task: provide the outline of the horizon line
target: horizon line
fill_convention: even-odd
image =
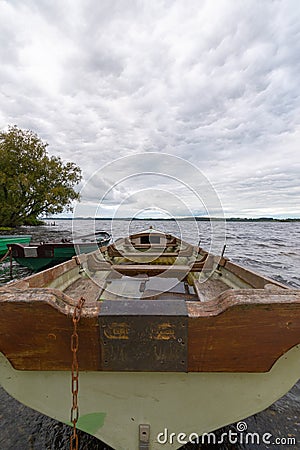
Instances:
[[[45,217],[40,219],[43,220],[99,220],[133,220],[140,221],[144,220],[157,221],[157,220],[162,221],[190,220],[207,221],[213,220],[220,221],[282,221],[300,221],[300,217],[268,217],[264,216],[256,217],[240,217],[236,216],[228,217],[220,217],[198,216],[182,216],[171,218],[155,217],[157,218],[149,217],[140,218],[124,217],[120,217],[116,218],[112,217],[94,217],[88,216],[86,217]]]

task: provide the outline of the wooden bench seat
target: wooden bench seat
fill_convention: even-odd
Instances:
[[[132,275],[142,273],[146,273],[153,276],[154,275],[161,274],[167,271],[169,272],[180,273],[178,272],[184,273],[184,272],[188,273],[191,271],[201,271],[204,264],[200,265],[198,262],[195,267],[186,265],[167,265],[155,264],[151,265],[145,264],[122,264],[112,265],[110,269],[115,270],[125,275]]]
[[[162,257],[177,257],[179,256],[177,252],[160,252],[162,253],[156,252],[142,252],[136,251],[138,252],[128,252],[124,253],[124,257],[132,258],[147,257],[153,257],[157,258]]]

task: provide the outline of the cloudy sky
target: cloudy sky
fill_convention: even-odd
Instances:
[[[205,190],[215,189],[226,216],[254,217],[259,216],[300,217],[300,2],[296,0],[206,0],[165,1],[63,0],[0,0],[0,128],[5,130],[10,123],[34,131],[49,144],[48,152],[79,164],[84,174],[82,213],[92,215],[97,204],[99,215],[111,216],[119,204],[123,215],[143,214],[143,210],[164,211],[166,215],[186,215],[188,210],[199,215],[217,206],[201,196]],[[199,185],[196,172],[189,172],[191,164],[199,174]],[[118,158],[124,158],[122,164],[112,162]]]

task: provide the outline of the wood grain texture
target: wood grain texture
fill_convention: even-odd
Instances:
[[[189,315],[188,336],[189,343],[188,348],[188,370],[192,372],[268,372],[278,358],[292,347],[300,343],[300,291],[286,290],[279,291],[253,290],[241,290],[237,291],[228,290],[217,298],[208,302],[188,302]]]
[[[188,315],[188,372],[261,372],[268,371],[280,356],[296,345],[300,343],[300,291],[287,289],[272,290],[228,290],[209,302],[187,301]],[[76,301],[56,289],[43,289],[39,288],[17,289],[11,287],[0,289],[0,350],[9,360],[16,369],[25,370],[70,370],[72,357],[70,346],[70,341],[72,330],[72,314]],[[78,327],[79,337],[79,350],[78,354],[80,370],[94,371],[101,370],[101,352],[99,322],[101,303],[88,299]]]
[[[243,281],[247,283],[252,287],[256,289],[263,289],[266,284],[269,283],[275,286],[275,285],[284,289],[288,287],[287,286],[274,280],[256,273],[253,271],[242,267],[236,264],[231,262],[226,258],[221,258],[219,264],[225,268],[230,274],[234,275]]]
[[[191,271],[197,272],[202,270],[204,266],[204,263],[196,263],[191,266],[175,264],[173,265],[152,264],[154,265],[132,264],[116,264],[111,266],[112,269],[121,274],[131,276],[135,276],[139,274],[147,274],[150,276],[154,276],[167,273],[176,276],[176,274],[187,274]]]
[[[57,290],[31,289],[25,291],[15,290],[0,291],[0,350],[9,360],[15,369],[24,370],[71,370],[72,356],[70,344],[73,327],[72,318],[74,301]],[[98,370],[100,366],[100,351],[98,318],[99,310],[99,305],[95,304],[86,309],[78,325],[79,343],[78,357],[80,369],[91,370]]]
[[[58,265],[52,268],[47,269],[35,274],[20,280],[12,282],[10,286],[21,289],[32,288],[47,287],[47,285],[57,278],[77,267],[79,263],[77,257],[75,257],[70,260],[64,263]]]

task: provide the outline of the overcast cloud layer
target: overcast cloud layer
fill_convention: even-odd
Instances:
[[[146,152],[165,152],[193,163],[205,175],[215,188],[222,202],[226,216],[248,216],[300,217],[300,4],[299,0],[197,1],[116,1],[0,0],[0,128],[4,129],[10,124],[31,129],[49,144],[49,152],[75,162],[82,168],[85,181],[96,170],[116,158]],[[115,202],[130,196],[125,214],[130,215],[136,184],[119,186],[112,196]],[[97,186],[91,183],[91,202],[97,201]],[[111,215],[111,206],[107,200],[107,210],[101,213]],[[201,208],[195,203],[194,211],[199,213]],[[145,189],[154,182],[145,180]],[[109,185],[110,179],[103,179],[103,185]],[[159,190],[160,181],[156,178],[156,186]]]

